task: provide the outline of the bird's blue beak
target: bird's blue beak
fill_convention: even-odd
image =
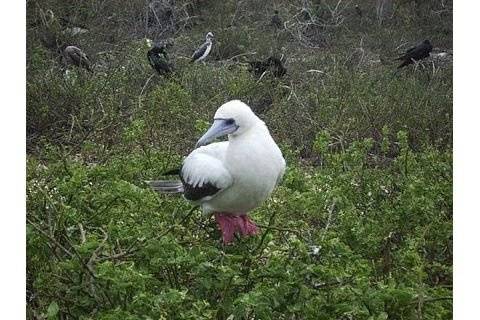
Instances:
[[[208,144],[217,138],[223,136],[230,134],[236,131],[238,127],[233,119],[215,119],[212,125],[204,135],[197,141],[196,148],[203,146]]]

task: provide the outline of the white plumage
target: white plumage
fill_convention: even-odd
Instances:
[[[215,114],[212,126],[197,142],[198,148],[191,152],[185,159],[179,174],[182,181],[153,181],[149,183],[157,191],[169,193],[183,192],[185,198],[201,206],[204,213],[213,213],[222,232],[224,243],[230,243],[233,239],[235,233],[250,235],[256,234],[258,230],[254,223],[248,218],[247,213],[260,205],[267,199],[283,176],[286,164],[281,152],[271,136],[264,122],[257,117],[247,105],[238,100],[233,100],[221,106]],[[208,144],[216,138],[228,134],[228,141]]]
[[[224,163],[228,142],[219,142],[195,149],[184,161],[182,169],[182,174],[184,181],[185,181],[194,187],[201,187],[207,183],[210,183],[221,189],[226,189],[232,184],[233,180],[228,170],[225,168]]]
[[[206,35],[206,39],[204,43],[194,52],[191,58],[191,62],[199,62],[204,60],[209,54],[212,48],[212,40],[215,36],[210,32],[209,31]]]
[[[214,119],[233,119],[238,127],[235,132],[228,135],[228,142],[219,142],[200,147],[192,152],[184,161],[181,173],[185,182],[194,186],[201,186],[207,182],[216,186],[221,190],[214,195],[203,198],[198,201],[205,213],[214,212],[221,212],[243,214],[260,205],[271,193],[285,171],[285,161],[280,150],[271,136],[264,122],[257,117],[246,104],[238,100],[233,100],[223,105],[217,110]]]

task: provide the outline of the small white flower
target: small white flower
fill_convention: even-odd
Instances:
[[[312,245],[314,246],[310,246],[311,252],[309,252],[313,255],[318,255],[320,251],[320,247],[318,246]]]
[[[147,38],[144,39],[146,45],[150,47],[152,46],[153,42],[151,39]]]

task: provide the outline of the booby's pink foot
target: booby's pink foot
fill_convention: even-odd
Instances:
[[[246,215],[236,215],[225,213],[215,213],[214,215],[217,222],[222,233],[222,237],[225,244],[229,244],[233,241],[235,232],[241,235],[254,235],[258,233],[258,228],[252,220]]]

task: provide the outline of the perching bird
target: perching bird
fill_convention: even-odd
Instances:
[[[359,17],[362,18],[362,11],[358,5],[357,3],[355,6],[355,8],[356,12]]]
[[[67,64],[72,64],[78,67],[82,67],[86,69],[92,73],[91,63],[87,55],[79,48],[75,46],[71,45],[63,45],[58,49],[61,55],[62,60]]]
[[[400,57],[394,60],[403,60],[403,62],[396,68],[399,69],[413,63],[428,57],[433,48],[429,40],[424,40],[424,41],[416,46],[409,49]]]
[[[270,25],[274,26],[277,29],[281,29],[283,24],[281,18],[279,16],[279,12],[278,10],[274,10],[274,14],[271,19]]]
[[[286,74],[286,70],[281,61],[281,60],[275,57],[270,57],[264,61],[251,61],[249,62],[250,66],[251,67],[249,71],[254,73],[257,77],[259,77],[265,72],[269,70],[271,70],[274,76],[277,77],[281,77]]]
[[[203,60],[207,57],[211,50],[212,46],[212,40],[215,36],[210,32],[209,31],[206,35],[206,39],[205,43],[196,50],[193,54],[191,60],[192,64],[194,62],[198,62]]]
[[[165,46],[161,46],[155,45],[154,47],[147,52],[147,57],[149,62],[153,69],[157,71],[160,75],[166,75],[172,72],[172,68],[170,64],[169,65],[168,57]]]
[[[198,141],[195,149],[184,159],[182,167],[177,171],[181,177],[179,181],[166,180],[149,182],[150,186],[158,192],[171,193],[183,193],[185,198],[200,206],[205,214],[213,213],[221,231],[223,240],[225,244],[232,242],[235,233],[242,235],[252,235],[258,232],[257,225],[247,216],[248,212],[259,206],[267,199],[281,179],[284,173],[286,164],[281,152],[271,136],[264,122],[253,113],[249,106],[238,100],[233,100],[224,104],[216,111],[212,126]],[[228,141],[211,143],[215,138],[228,135]]]

